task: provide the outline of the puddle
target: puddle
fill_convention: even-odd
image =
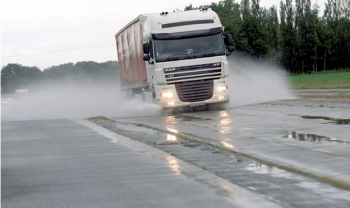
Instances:
[[[327,123],[342,125],[346,125],[350,124],[350,119],[337,119],[328,117],[318,116],[313,116],[303,115],[305,116],[300,116],[304,119],[316,119],[330,121]]]
[[[350,144],[350,142],[348,141],[340,140],[333,138],[328,137],[314,134],[303,134],[297,133],[293,131],[291,131],[287,134],[289,135],[284,135],[283,138],[287,138],[294,139],[299,141],[316,142],[330,142],[335,143]]]

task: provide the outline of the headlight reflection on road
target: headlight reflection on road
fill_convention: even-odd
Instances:
[[[176,141],[177,140],[176,136],[169,134],[168,133],[166,137],[167,141]]]
[[[221,111],[219,112],[221,117],[228,117],[229,115],[230,114],[226,111]]]
[[[227,148],[234,149],[234,146],[233,145],[226,142],[221,142],[222,145]]]
[[[168,163],[168,165],[172,170],[176,172],[177,175],[180,175],[181,174],[180,167],[176,158],[172,156],[167,156],[166,159]]]
[[[231,127],[227,126],[223,126],[225,127],[221,127],[219,131],[222,135],[223,134],[231,133]]]
[[[173,133],[178,134],[179,132],[175,129],[168,127],[167,128],[168,130]]]
[[[175,116],[169,116],[165,118],[165,121],[168,123],[177,123]]]
[[[221,125],[222,123],[223,125],[232,123],[232,120],[230,119],[224,119],[220,121]]]
[[[226,111],[220,111],[219,114],[220,112],[220,117],[224,118],[225,119],[220,120],[220,124],[219,127],[220,125],[219,132],[222,134],[226,134],[231,132],[231,128],[228,124],[232,123],[232,119],[230,118],[226,118],[230,116],[228,112]]]

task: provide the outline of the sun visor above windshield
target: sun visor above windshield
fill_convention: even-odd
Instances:
[[[207,20],[200,20],[188,21],[178,22],[172,23],[162,24],[162,28],[166,28],[175,27],[191,25],[200,24],[205,24],[214,23],[214,20],[213,19],[209,19]]]
[[[214,28],[206,30],[193,31],[174,33],[164,33],[152,34],[152,35],[154,39],[163,40],[179,39],[188,37],[192,37],[205,36],[217,34],[223,32],[223,29],[220,27],[216,28]]]

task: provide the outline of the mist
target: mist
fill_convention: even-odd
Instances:
[[[157,105],[145,103],[140,99],[133,99],[125,97],[121,92],[118,82],[112,83],[95,82],[93,83],[58,83],[47,85],[31,86],[33,90],[26,93],[17,93],[10,95],[2,95],[2,120],[27,120],[50,119],[85,118],[97,116],[116,117],[129,117],[144,116],[159,115],[162,111]]]
[[[133,99],[125,97],[121,92],[119,82],[111,82],[109,77],[108,81],[102,80],[93,82],[84,80],[71,82],[60,81],[41,83],[37,85],[28,87],[29,93],[19,93],[2,95],[2,107],[1,111],[2,120],[27,120],[50,119],[85,118],[97,116],[116,117],[128,117],[151,116],[163,115],[162,110],[157,105],[143,102],[141,99]],[[289,89],[286,72],[277,66],[241,56],[236,53],[228,57],[230,66],[229,88],[230,92],[230,103],[225,107],[230,108],[245,105],[283,99],[292,99],[294,98]]]
[[[295,98],[290,91],[290,86],[287,77],[287,72],[282,68],[272,63],[268,63],[262,60],[246,57],[238,53],[235,53],[228,57],[230,69],[229,83],[230,101],[227,107],[236,107],[238,106],[284,99],[293,99]]]

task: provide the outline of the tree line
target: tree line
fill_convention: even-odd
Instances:
[[[117,61],[111,61],[100,63],[89,61],[83,61],[83,62],[60,64],[62,65],[54,66],[41,70],[37,67],[33,67],[23,66],[19,64],[9,64],[1,68],[1,85],[2,93],[14,93],[18,89],[29,89],[42,84],[46,86],[51,83],[55,83],[57,82],[62,84],[75,83],[81,84],[85,83],[106,82],[119,82],[119,70]]]
[[[328,0],[325,4],[325,9],[323,15],[319,14],[319,6],[316,4],[312,5],[310,0],[280,0],[279,7],[273,6],[269,8],[261,7],[259,0],[242,0],[239,3],[234,0],[224,0],[217,3],[212,3],[209,5],[202,5],[198,7],[186,6],[184,10],[200,9],[204,7],[209,7],[218,14],[226,32],[231,33],[233,37],[235,46],[237,50],[258,58],[262,58],[280,65],[287,69],[291,73],[296,74],[327,70],[342,70],[350,67],[350,0]]]

